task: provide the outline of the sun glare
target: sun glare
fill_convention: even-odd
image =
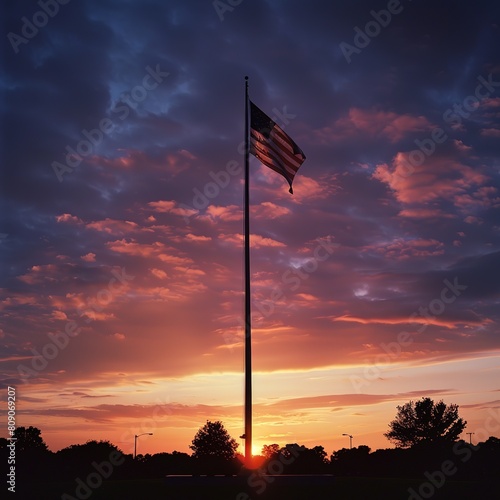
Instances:
[[[252,443],[252,455],[255,456],[260,456],[261,454],[263,445],[262,445],[258,443]]]

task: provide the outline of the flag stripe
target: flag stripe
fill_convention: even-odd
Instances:
[[[265,165],[283,176],[288,182],[290,186],[290,192],[292,192],[292,183],[295,175],[305,159],[305,155],[292,139],[270,118],[250,101],[251,109],[250,142],[250,152]]]
[[[262,144],[262,146],[275,152],[278,157],[278,162],[280,158],[293,168],[298,169],[304,160],[303,154],[299,157],[295,154],[291,145],[283,137],[284,133],[280,130],[281,134],[275,131],[277,125],[270,133],[269,139],[265,138],[263,135],[252,130],[254,142]]]
[[[297,160],[296,157],[292,156],[285,152],[275,144],[271,143],[264,143],[262,137],[255,137],[255,133],[253,140],[251,142],[256,151],[272,158],[276,162],[277,166],[282,162],[284,167],[291,175],[295,175],[302,162]]]
[[[278,154],[282,154],[284,159],[293,166],[296,166],[296,169],[298,169],[303,161],[302,157],[299,159],[296,155],[291,144],[286,141],[286,136],[282,130],[277,126],[275,126],[270,135],[274,141],[270,143],[278,153]]]

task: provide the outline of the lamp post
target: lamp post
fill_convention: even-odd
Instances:
[[[143,435],[153,435],[153,433],[141,433],[143,434],[135,435],[134,438],[134,461],[136,458],[136,452],[137,442],[137,438]]]
[[[472,441],[471,436],[476,433],[472,432],[468,432],[465,434],[469,435],[469,444],[472,445]]]
[[[348,436],[350,441],[350,449],[352,449],[352,442],[353,436],[349,434],[345,433],[341,434],[344,436]]]

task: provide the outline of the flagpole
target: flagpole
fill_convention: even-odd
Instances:
[[[251,331],[251,303],[250,280],[250,245],[249,222],[249,107],[248,84],[248,76],[245,76],[245,164],[244,197],[244,249],[245,271],[245,378],[245,459],[246,465],[250,468],[252,460],[252,382]]]

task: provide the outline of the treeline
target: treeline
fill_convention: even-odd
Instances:
[[[328,455],[321,445],[310,448],[297,444],[289,444],[281,448],[276,444],[264,446],[262,459],[256,473],[269,474],[331,474],[339,476],[425,478],[424,474],[439,471],[443,474],[454,479],[465,479],[496,478],[500,469],[500,439],[492,437],[474,446],[462,440],[447,444],[422,444],[407,449],[395,448],[372,451],[368,446],[359,446],[351,449],[343,448]],[[181,452],[138,455],[135,459],[131,454],[125,454],[117,447],[108,441],[89,441],[85,444],[73,445],[53,453],[44,446],[27,446],[17,450],[16,469],[19,480],[58,482],[74,480],[79,477],[84,483],[91,474],[94,478],[98,475],[103,479],[161,478],[175,474],[199,475],[210,474],[239,474],[242,466],[242,457],[236,454],[233,458],[209,457],[198,457]],[[0,446],[5,456],[2,463],[7,463],[8,449],[3,441]]]

